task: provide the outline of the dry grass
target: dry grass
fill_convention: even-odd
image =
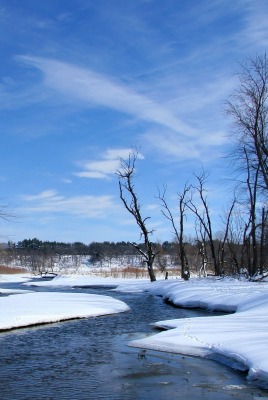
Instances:
[[[94,275],[103,277],[124,278],[131,278],[129,279],[137,278],[135,279],[142,278],[148,278],[148,272],[146,268],[144,268],[128,266],[129,267],[121,268],[111,268],[108,270],[99,268],[92,271]],[[179,277],[180,275],[180,269],[174,269],[176,268],[169,270],[169,276],[170,278]],[[159,278],[164,278],[165,276],[165,272],[161,273],[159,270],[155,269],[155,273],[158,279]]]
[[[0,265],[0,274],[18,274],[25,273],[29,272],[27,270],[23,268],[11,267]]]

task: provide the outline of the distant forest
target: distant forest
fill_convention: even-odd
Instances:
[[[32,239],[25,239],[16,243],[14,242],[3,243],[0,247],[0,265],[5,266],[24,267],[36,274],[54,272],[60,268],[65,269],[77,267],[78,268],[81,264],[85,264],[89,267],[97,267],[118,265],[126,267],[144,267],[143,257],[137,251],[130,242],[93,242],[87,245],[81,242],[68,243],[53,241],[43,241],[36,238]],[[178,266],[177,243],[164,242],[163,244],[154,243],[158,251],[158,256],[156,262],[156,266],[165,271],[167,264]],[[139,243],[139,247],[142,249],[144,245]]]
[[[16,243],[13,242],[3,243],[1,247],[1,255],[7,259],[10,257],[34,254],[46,256],[73,256],[77,255],[82,256],[89,256],[92,264],[107,258],[117,258],[125,256],[130,256],[137,253],[137,252],[132,243],[128,242],[110,242],[106,241],[102,242],[93,242],[87,245],[81,242],[68,243],[53,241],[42,241],[36,238],[32,239],[25,239]],[[175,243],[166,241],[161,244],[159,243],[154,243],[155,246],[161,254],[172,255],[176,258],[177,248],[177,244]],[[143,249],[143,242],[138,246]]]
[[[16,243],[13,242],[3,243],[0,248],[0,264],[3,266],[26,267],[34,273],[46,273],[55,271],[61,264],[65,269],[77,267],[84,263],[89,267],[97,267],[119,265],[125,267],[145,267],[144,259],[133,244],[129,242],[111,242],[107,241],[101,242],[94,242],[87,244],[80,242],[69,243],[52,241],[43,241],[36,238],[32,239],[25,239]],[[191,274],[200,272],[213,273],[213,265],[209,242],[201,242],[190,238],[185,244],[185,249]],[[179,252],[179,243],[166,241],[162,243],[152,243],[157,254],[155,261],[155,267],[162,272],[181,267]],[[226,243],[224,252],[225,258],[223,269],[224,275],[232,275],[240,274],[243,267],[243,261],[242,263],[244,249],[242,244]],[[222,254],[222,242],[218,240],[214,240],[214,245],[217,250],[218,257]],[[141,243],[137,245],[142,249],[145,244]],[[206,266],[206,271],[204,271],[204,259]]]

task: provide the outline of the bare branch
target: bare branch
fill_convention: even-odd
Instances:
[[[156,280],[153,268],[153,265],[156,254],[153,249],[152,243],[150,240],[150,236],[154,231],[147,228],[147,222],[151,217],[147,217],[143,218],[141,212],[141,207],[135,190],[133,181],[134,177],[136,160],[137,160],[139,152],[136,150],[129,154],[128,160],[120,159],[121,165],[119,169],[116,174],[118,178],[120,198],[123,204],[126,209],[133,217],[140,230],[141,235],[143,238],[146,251],[145,253],[140,247],[135,244],[132,244],[144,257],[148,267],[148,271],[151,281]]]

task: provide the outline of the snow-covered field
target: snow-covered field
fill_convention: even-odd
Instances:
[[[217,280],[210,278],[192,279],[188,281],[176,280],[159,281],[152,283],[145,280],[135,280],[100,278],[85,276],[60,276],[50,281],[34,282],[39,286],[85,286],[96,285],[114,287],[111,291],[111,296],[101,296],[85,294],[67,293],[33,293],[18,294],[0,298],[0,313],[1,329],[25,325],[27,321],[31,323],[50,322],[62,319],[100,315],[124,311],[128,309],[126,304],[112,298],[113,290],[124,292],[138,292],[147,291],[153,294],[162,296],[176,305],[186,307],[196,307],[233,313],[226,315],[191,318],[154,322],[154,326],[168,330],[139,340],[132,341],[129,345],[137,347],[204,357],[220,361],[234,368],[248,371],[248,380],[268,389],[268,283],[258,283],[234,280]],[[30,290],[29,282],[23,283]]]

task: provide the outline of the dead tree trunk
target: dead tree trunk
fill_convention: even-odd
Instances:
[[[174,217],[167,203],[165,194],[167,189],[164,186],[163,194],[160,194],[160,190],[158,197],[161,201],[163,209],[162,208],[162,213],[170,222],[174,231],[175,237],[179,244],[179,256],[181,264],[181,277],[186,280],[188,280],[190,276],[190,272],[189,267],[184,241],[184,226],[186,202],[185,198],[186,198],[187,193],[191,188],[185,184],[183,192],[179,196],[179,231],[177,228]]]
[[[141,207],[136,193],[134,189],[133,178],[135,170],[135,164],[138,157],[138,151],[133,151],[129,156],[128,161],[121,159],[121,168],[117,172],[119,186],[120,198],[128,212],[133,216],[140,230],[141,235],[143,239],[145,250],[143,251],[137,244],[133,243],[133,246],[137,249],[140,254],[142,254],[147,265],[148,273],[151,281],[155,281],[156,279],[154,270],[153,266],[155,258],[158,253],[154,251],[154,247],[150,239],[150,235],[154,232],[148,229],[147,224],[149,217],[143,218],[141,214]]]
[[[193,192],[190,198],[187,202],[187,206],[193,213],[196,217],[202,227],[208,238],[211,254],[213,264],[215,273],[216,276],[220,276],[221,272],[218,260],[217,261],[215,246],[213,238],[212,224],[211,219],[206,193],[204,186],[206,179],[208,175],[204,170],[200,175],[195,175],[198,181],[198,186],[193,186],[193,190],[197,192],[201,201],[201,204],[203,209],[203,213],[201,213],[198,207],[193,200]]]

